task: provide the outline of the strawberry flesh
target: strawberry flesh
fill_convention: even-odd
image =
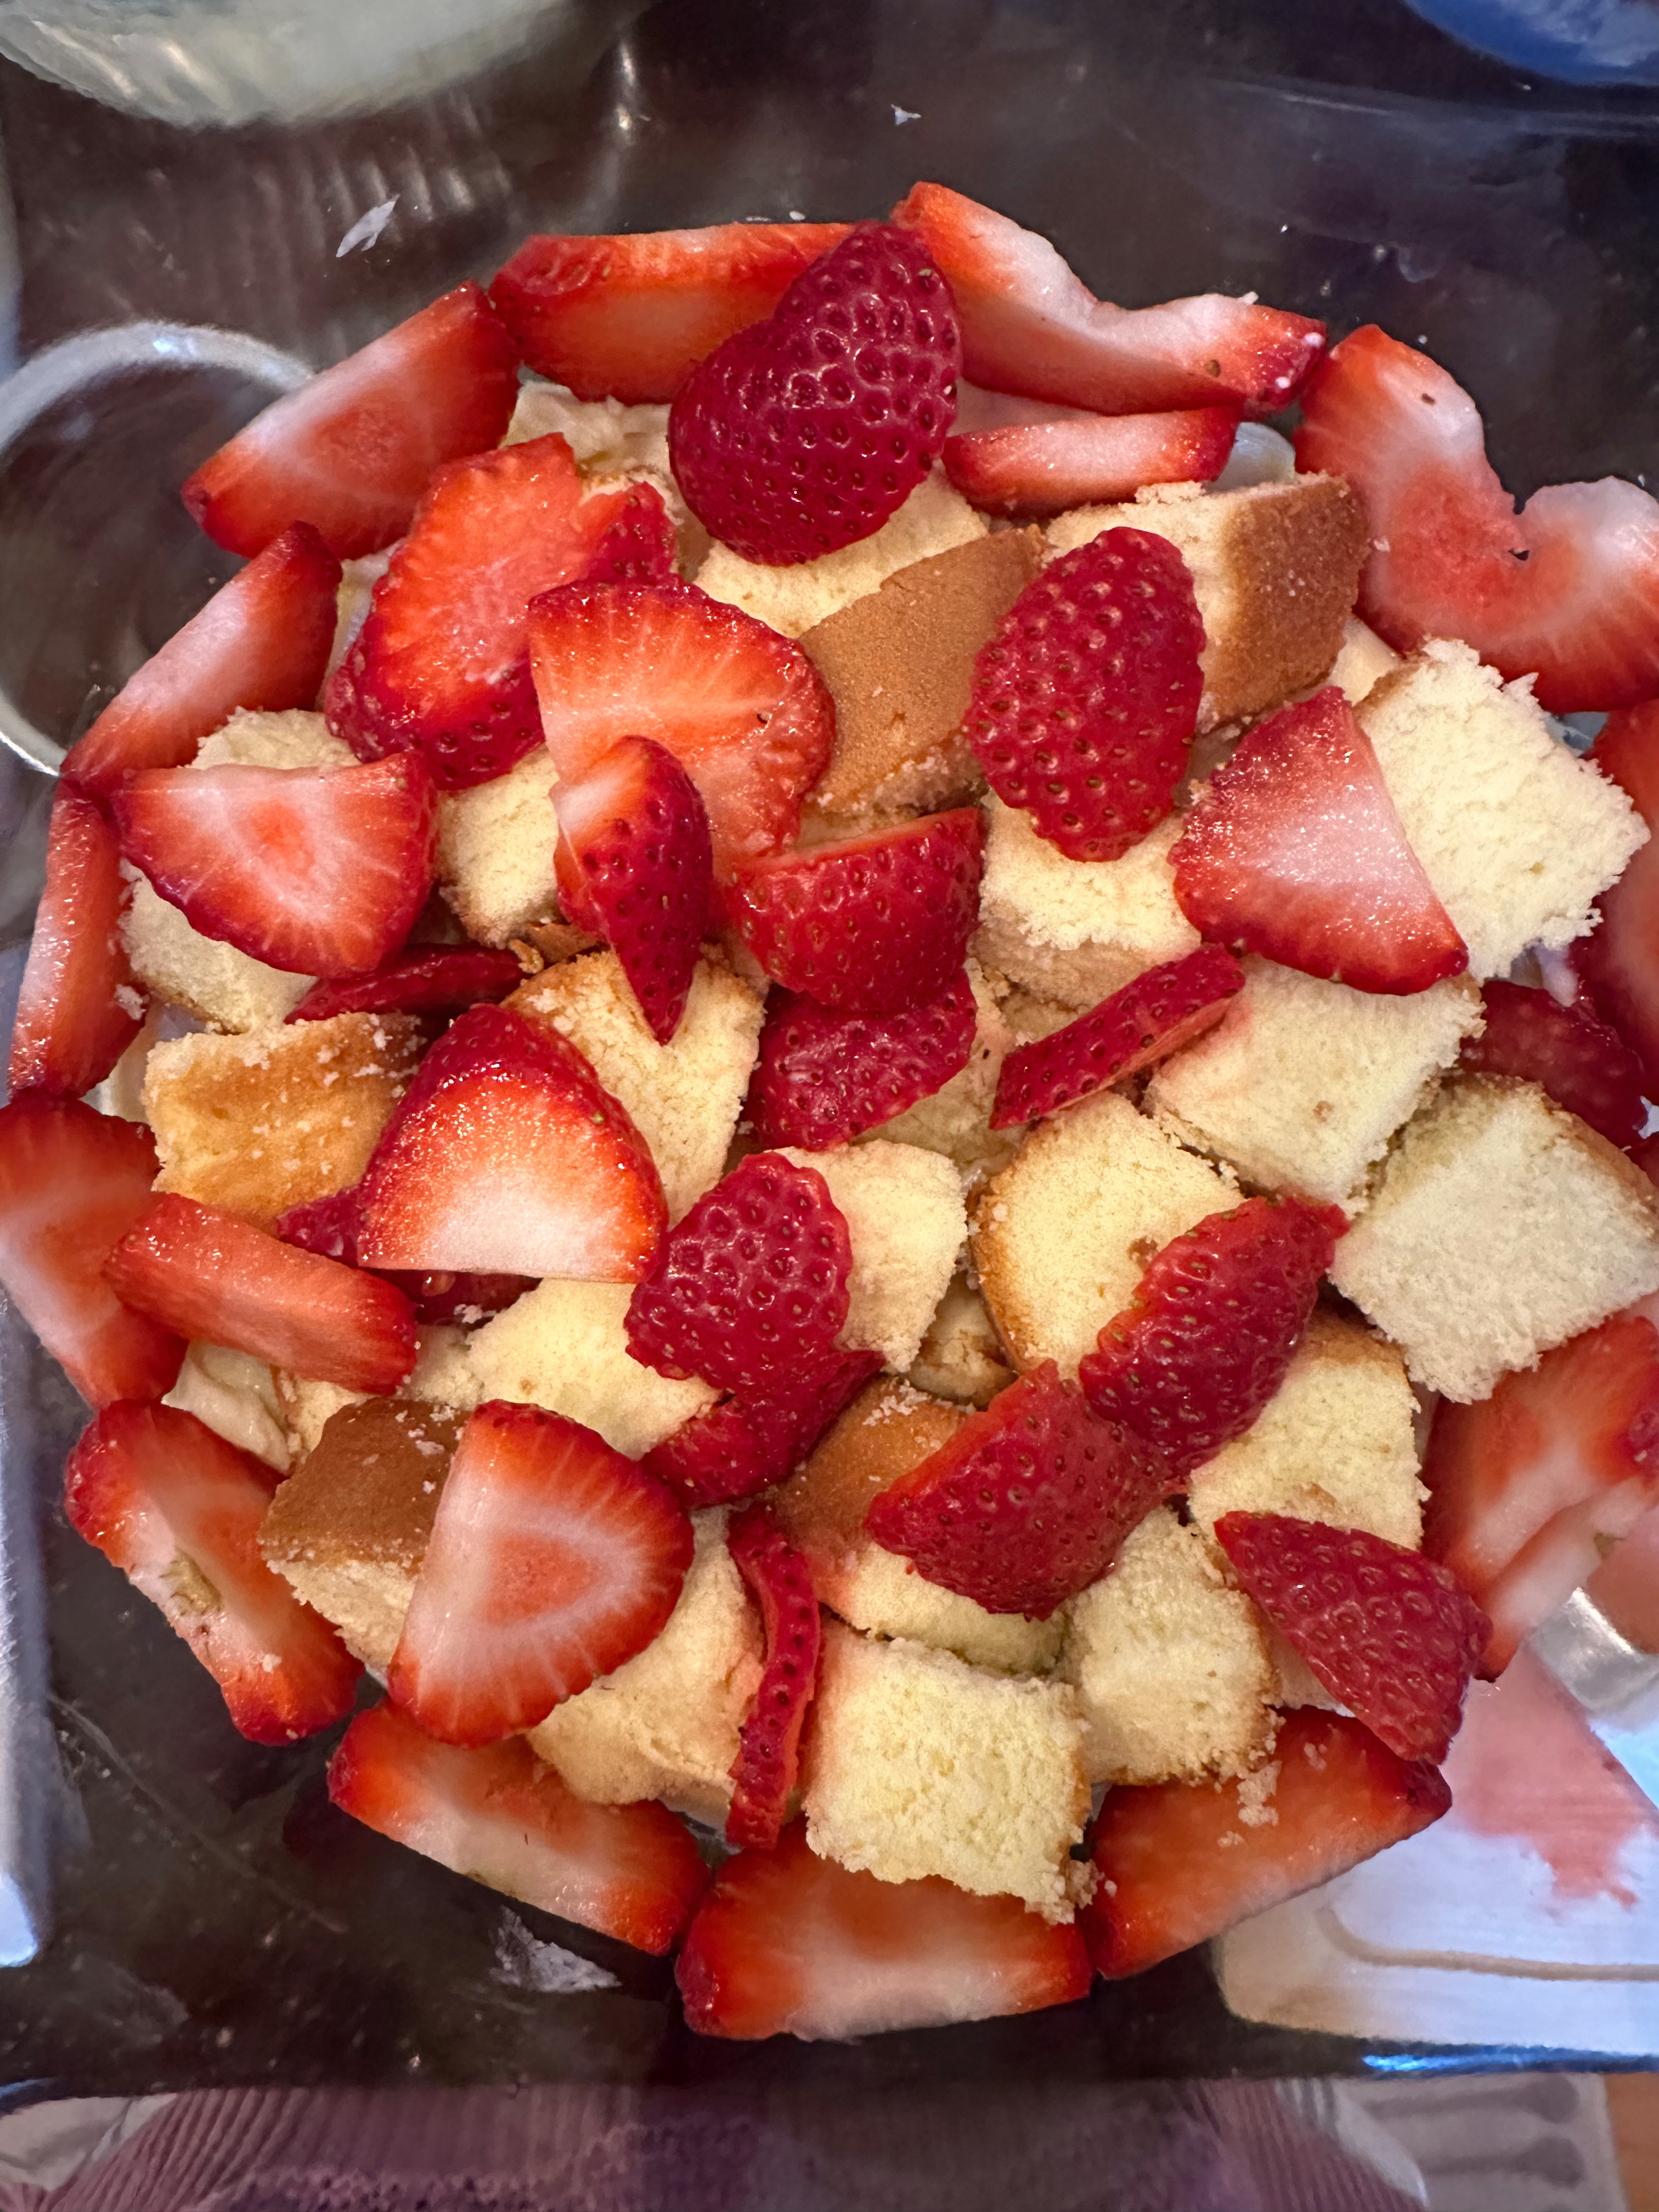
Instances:
[[[535,1285],[531,1279],[518,1275],[430,1271],[374,1270],[409,1297],[419,1324],[472,1323],[503,1310]],[[289,1209],[275,1224],[275,1234],[283,1242],[355,1267],[358,1263],[356,1191],[349,1188]]]
[[[106,1078],[141,1025],[146,1000],[136,983],[119,933],[127,893],[120,874],[118,840],[96,803],[63,782],[53,798],[46,853],[46,875],[20,990],[9,1055],[9,1079],[13,1094],[33,1088],[53,1096],[79,1097]]]
[[[584,580],[594,583],[670,583],[678,580],[678,538],[675,525],[659,491],[650,483],[632,483],[583,572]]]
[[[314,985],[287,1018],[289,1022],[323,1020],[349,1012],[392,1012],[454,1015],[479,1002],[497,1002],[524,980],[523,969],[513,952],[467,946],[416,948],[397,955],[374,970],[344,979],[327,979]]]
[[[1649,841],[1634,854],[1620,877],[1600,898],[1598,927],[1572,945],[1573,967],[1600,1013],[1636,1052],[1642,1064],[1646,1088],[1659,1087],[1659,701],[1611,715],[1595,740],[1589,759],[1629,795],[1650,833]]]
[[[837,1012],[794,992],[771,993],[745,1113],[763,1144],[824,1150],[884,1123],[940,1089],[969,1064],[978,1014],[966,971],[963,969],[936,999],[892,1016],[870,1017]]]
[[[1646,1118],[1642,1063],[1621,1037],[1583,1006],[1563,1007],[1545,990],[1493,981],[1483,990],[1484,1032],[1463,1042],[1462,1065],[1474,1072],[1533,1081],[1617,1146],[1628,1147],[1638,1139]]]
[[[763,1613],[765,1656],[762,1678],[740,1729],[738,1753],[732,1770],[733,1790],[724,1838],[732,1848],[770,1850],[777,1844],[798,1776],[800,1733],[816,1689],[821,1636],[818,1605],[807,1564],[788,1542],[764,1505],[750,1505],[734,1518],[726,1534],[729,1553]]]
[[[947,477],[958,491],[981,510],[1024,519],[1046,519],[1079,507],[1129,501],[1144,484],[1212,481],[1222,472],[1231,451],[1240,416],[1235,408],[1202,407],[1173,412],[1091,416],[1015,424],[954,434],[946,441],[942,459]]]
[[[874,1350],[853,1350],[799,1364],[777,1378],[766,1395],[732,1395],[685,1424],[646,1455],[641,1464],[694,1507],[734,1502],[754,1495],[787,1478],[866,1383],[882,1370],[882,1355]]]

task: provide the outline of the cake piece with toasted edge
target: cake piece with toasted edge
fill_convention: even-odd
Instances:
[[[453,1325],[428,1325],[416,1330],[419,1347],[415,1368],[396,1395],[398,1401],[444,1405],[470,1412],[483,1395],[471,1370],[465,1331]],[[365,1395],[322,1379],[300,1376],[283,1369],[272,1370],[279,1413],[289,1437],[291,1458],[296,1462],[315,1449],[329,1418],[346,1406],[365,1402]]]
[[[848,1318],[837,1341],[842,1348],[877,1348],[890,1368],[902,1373],[914,1363],[930,1322],[956,1270],[968,1226],[958,1174],[951,1161],[937,1152],[882,1139],[815,1152],[781,1147],[781,1157],[822,1175],[834,1202],[847,1219],[851,1250]]]
[[[963,1405],[982,1407],[1016,1379],[983,1301],[963,1273],[958,1273],[946,1290],[908,1375],[915,1389]]]
[[[554,857],[558,827],[550,794],[556,775],[545,744],[538,744],[506,773],[462,792],[440,795],[434,868],[441,894],[471,938],[485,945],[503,948],[531,926],[553,920],[559,915]]]

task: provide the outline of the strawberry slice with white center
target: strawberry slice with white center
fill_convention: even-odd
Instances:
[[[106,1279],[123,1302],[185,1336],[244,1351],[281,1368],[371,1395],[388,1395],[409,1376],[417,1352],[414,1313],[408,1299],[393,1285],[349,1266],[289,1244],[230,1212],[175,1194],[157,1196],[114,1249],[105,1266]]]
[[[182,487],[183,503],[210,538],[235,552],[255,555],[289,525],[309,522],[341,559],[364,556],[390,544],[404,532],[428,482],[439,465],[497,446],[511,419],[518,392],[516,347],[480,288],[468,281],[270,406],[193,472]]]
[[[228,582],[134,674],[66,757],[62,773],[69,783],[106,794],[132,770],[181,765],[192,758],[202,738],[220,728],[237,709],[277,711],[315,706],[337,629],[340,563],[314,529],[302,523],[286,530]]]
[[[963,969],[936,999],[893,1016],[866,1017],[837,1012],[794,992],[772,992],[745,1112],[762,1143],[822,1151],[881,1125],[939,1090],[969,1064],[978,1014],[967,972]]]
[[[1407,841],[1370,740],[1339,688],[1331,685],[1307,702],[1285,708],[1251,729],[1195,799],[1172,854],[1176,900],[1204,935],[1306,973],[1374,994],[1408,995],[1467,969],[1468,951]]]
[[[431,890],[437,822],[436,796],[429,770],[419,757],[397,757],[343,769],[276,769],[243,765],[149,770],[132,776],[113,798],[123,852],[198,932],[279,969],[328,977],[356,976],[376,968],[402,945]]]
[[[1050,1924],[1009,1896],[972,1896],[937,1877],[894,1883],[847,1869],[812,1852],[798,1822],[771,1850],[748,1850],[726,1862],[690,1927],[676,1969],[688,2024],[696,2033],[744,2041],[789,2033],[803,2040],[830,2040],[1024,2013],[1079,2000],[1087,1994],[1091,1972],[1078,1928]]]
[[[261,1556],[257,1538],[278,1480],[263,1462],[227,1443],[191,1413],[166,1406],[125,1402],[109,1406],[86,1428],[66,1462],[64,1504],[69,1521],[156,1605],[220,1686],[232,1719],[243,1735],[260,1743],[284,1744],[327,1728],[350,1711],[361,1669],[327,1622],[301,1602]]]
[[[874,1350],[854,1350],[799,1362],[762,1394],[734,1395],[688,1422],[647,1455],[641,1463],[694,1507],[746,1498],[786,1479],[812,1449],[866,1382],[882,1371],[883,1356]]]
[[[14,1094],[33,1087],[57,1096],[79,1097],[106,1077],[139,1029],[146,1001],[132,975],[118,929],[127,891],[120,873],[118,841],[97,804],[62,783],[53,799],[46,854],[46,876],[20,991],[9,1055],[9,1085]]]
[[[738,1754],[731,1771],[734,1789],[724,1836],[733,1850],[776,1846],[798,1777],[799,1735],[817,1686],[821,1638],[819,1608],[810,1570],[764,1505],[752,1505],[733,1518],[727,1534],[728,1551],[763,1613],[765,1656],[763,1674],[740,1729]]]
[[[63,1365],[77,1390],[93,1406],[163,1397],[177,1379],[186,1346],[179,1334],[122,1304],[103,1276],[109,1254],[150,1206],[158,1163],[154,1139],[148,1127],[100,1115],[78,1101],[24,1094],[0,1109],[0,1282],[48,1352]]]
[[[1614,478],[1541,488],[1518,513],[1486,459],[1482,420],[1471,398],[1432,360],[1368,325],[1336,346],[1306,389],[1295,441],[1299,469],[1346,475],[1365,506],[1373,547],[1360,580],[1359,613],[1395,648],[1407,653],[1428,638],[1462,638],[1508,679],[1535,672],[1537,702],[1553,714],[1626,706],[1659,691],[1659,503],[1636,485]]]
[[[650,1152],[621,1104],[605,1091],[585,1057],[556,1030],[503,1007],[478,1006],[463,1015],[428,1053],[378,1143],[357,1193],[358,1255],[363,1265],[377,1268],[633,1282],[649,1271],[666,1226],[666,1206]]]
[[[356,1716],[329,1765],[327,1788],[335,1805],[374,1831],[501,1893],[659,1956],[671,1950],[708,1887],[708,1875],[688,1829],[656,1802],[600,1806],[580,1799],[519,1739],[481,1749],[463,1749],[434,1741],[388,1702]]]
[[[531,1406],[490,1401],[470,1416],[453,1455],[386,1682],[392,1701],[428,1734],[453,1744],[486,1745],[539,1723],[554,1707],[640,1652],[658,1636],[672,1612],[694,1551],[690,1520],[666,1488],[582,1425]]]
[[[968,198],[935,184],[920,183],[894,210],[892,221],[920,232],[951,288],[962,330],[963,374],[982,386],[1114,415],[1228,404],[1253,416],[1268,415],[1289,404],[1323,352],[1323,324],[1222,294],[1200,295],[1131,311],[1094,298],[1048,240]]]
[[[423,947],[410,949],[370,972],[341,979],[323,980],[313,987],[286,1019],[290,1022],[326,1019],[349,1011],[456,1014],[479,1002],[497,1002],[524,980],[524,971],[514,953],[468,945],[464,947]]]
[[[472,1323],[503,1310],[535,1285],[529,1278],[508,1274],[459,1273],[451,1271],[379,1271],[410,1300],[418,1323],[438,1325]],[[349,1188],[288,1209],[275,1224],[275,1234],[283,1242],[355,1267],[357,1263],[358,1218],[356,1192]]]
[[[678,535],[675,525],[659,490],[651,483],[639,482],[631,484],[583,572],[584,581],[595,582],[670,583],[679,580]]]
[[[714,888],[711,836],[708,814],[695,782],[674,755],[649,738],[623,738],[581,776],[559,784],[555,866],[561,904],[568,920],[600,933],[617,954],[647,1025],[659,1044],[670,1042],[684,1012],[708,919]]]
[[[1237,408],[1202,407],[1167,412],[1074,417],[958,433],[947,439],[941,458],[951,483],[974,505],[983,510],[1024,519],[1046,519],[1078,507],[1127,501],[1144,485],[1180,482],[1212,483],[1227,465],[1240,418]]]
[[[848,225],[736,222],[702,228],[606,235],[540,234],[529,238],[492,281],[491,299],[531,368],[587,400],[612,397],[633,404],[671,400],[694,365],[735,332],[769,314],[800,271],[842,241]]]
[[[1595,1007],[1639,1056],[1649,1088],[1659,1087],[1659,834],[1652,834],[1598,902],[1599,925],[1571,947],[1573,966]],[[1659,833],[1659,701],[1611,715],[1591,748],[1590,761],[1630,796],[1650,833]]]
[[[1621,1315],[1544,1355],[1535,1368],[1504,1376],[1488,1399],[1468,1406],[1442,1400],[1437,1409],[1423,1467],[1431,1497],[1425,1517],[1424,1549],[1453,1571],[1492,1621],[1483,1662],[1487,1673],[1501,1673],[1526,1634],[1556,1609],[1594,1571],[1607,1540],[1625,1535],[1659,1493],[1659,1334],[1650,1319],[1635,1312]]]
[[[530,611],[530,654],[545,739],[561,782],[579,781],[623,737],[645,736],[672,752],[695,781],[708,813],[716,869],[724,875],[739,860],[771,854],[792,841],[799,830],[801,799],[827,766],[835,733],[834,708],[820,675],[799,647],[741,611],[685,584],[582,583],[544,596]]]
[[[1274,1746],[1275,1772],[1270,1794],[1259,1802],[1246,1782],[1176,1782],[1110,1790],[1090,1834],[1091,1859],[1100,1881],[1078,1920],[1097,1972],[1112,1980],[1140,1972],[1345,1871],[1427,1827],[1449,1810],[1452,1794],[1437,1768],[1423,1760],[1402,1760],[1354,1719],[1303,1708],[1285,1715]]]
[[[1499,981],[1486,982],[1482,994],[1485,1030],[1464,1042],[1462,1065],[1475,1072],[1536,1082],[1564,1106],[1620,1147],[1633,1144],[1646,1121],[1643,1066],[1629,1045],[1583,1004],[1564,1007],[1545,990]]]

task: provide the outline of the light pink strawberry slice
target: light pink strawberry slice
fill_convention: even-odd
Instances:
[[[975,507],[994,514],[1042,520],[1081,506],[1125,501],[1146,484],[1212,481],[1226,465],[1240,418],[1234,408],[1205,407],[1167,412],[1115,416],[1085,416],[959,433],[946,440],[942,459],[950,482]]]

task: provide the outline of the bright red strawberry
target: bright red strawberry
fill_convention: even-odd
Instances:
[[[760,1397],[830,1354],[848,1316],[851,1251],[847,1224],[819,1173],[765,1152],[749,1156],[698,1200],[664,1240],[654,1270],[635,1290],[625,1322],[632,1357],[670,1377],[700,1376],[721,1389]]]
[[[182,1339],[149,1316],[125,1307],[104,1278],[104,1266],[113,1249],[149,1206],[158,1163],[154,1139],[148,1127],[99,1114],[80,1102],[27,1093],[0,1109],[0,1283],[46,1347],[90,1405],[161,1398],[176,1381],[185,1348]]]
[[[427,483],[439,465],[496,446],[511,420],[518,390],[517,349],[480,288],[468,281],[269,407],[199,467],[181,488],[184,504],[211,538],[237,552],[255,555],[292,523],[309,522],[341,559],[367,555],[394,542],[406,528]]]
[[[1423,1474],[1431,1493],[1425,1520],[1425,1551],[1449,1568],[1492,1620],[1483,1662],[1489,1674],[1502,1672],[1525,1635],[1553,1611],[1595,1568],[1605,1539],[1626,1534],[1659,1492],[1659,1333],[1643,1314],[1628,1312],[1545,1354],[1534,1370],[1507,1374],[1485,1401],[1466,1405],[1440,1401],[1431,1431]]]
[[[781,565],[808,561],[872,535],[896,512],[938,459],[954,417],[961,349],[951,294],[920,239],[887,225],[863,223],[792,283],[771,314],[726,339],[685,378],[674,398],[668,427],[672,469],[689,506],[714,537],[751,561]]]
[[[372,971],[342,980],[324,980],[314,985],[287,1018],[289,1022],[326,1019],[348,1012],[400,1012],[453,1015],[479,1002],[497,1002],[525,979],[523,970],[513,952],[471,946],[410,947]]]
[[[577,781],[624,736],[651,738],[676,757],[696,781],[709,817],[717,871],[791,843],[799,829],[801,799],[828,763],[835,732],[834,708],[821,676],[799,647],[751,617],[684,583],[619,585],[584,582],[544,596],[531,611],[529,649],[546,741],[560,779]]]
[[[1214,1530],[1242,1588],[1307,1664],[1324,1687],[1400,1758],[1439,1764],[1460,1724],[1465,1693],[1486,1644],[1491,1625],[1453,1573],[1436,1561],[1369,1533],[1272,1514],[1233,1511],[1219,1517]]]
[[[1129,501],[1143,485],[1176,482],[1211,482],[1222,472],[1231,453],[1240,417],[1236,409],[1206,406],[1174,412],[1095,416],[1013,425],[952,435],[945,442],[942,461],[951,483],[978,508],[1022,518],[1046,518],[1078,507]]]
[[[698,229],[610,235],[535,235],[527,240],[492,282],[490,297],[532,368],[589,401],[611,396],[631,404],[670,401],[694,364],[743,327],[770,313],[799,273],[846,237],[848,225],[733,223]]]
[[[1409,652],[1428,637],[1462,638],[1508,679],[1535,672],[1537,701],[1553,713],[1627,706],[1659,690],[1659,502],[1622,479],[1549,486],[1535,492],[1519,514],[1486,459],[1481,417],[1469,396],[1430,358],[1367,325],[1344,340],[1319,368],[1303,396],[1303,421],[1295,435],[1298,467],[1346,476],[1364,505],[1373,544],[1360,584],[1359,612],[1396,649]]]
[[[106,1265],[106,1279],[124,1302],[185,1336],[241,1350],[290,1371],[373,1395],[389,1394],[409,1376],[417,1351],[413,1309],[400,1291],[372,1275],[286,1243],[231,1213],[173,1194],[157,1197],[114,1249]]]
[[[123,852],[199,932],[280,969],[331,977],[356,976],[375,969],[402,945],[431,889],[438,811],[432,777],[422,760],[399,757],[338,769],[273,769],[240,765],[143,771],[131,777],[113,798]]]
[[[1209,945],[1147,970],[1093,1009],[1048,1036],[1015,1047],[1003,1060],[990,1122],[992,1128],[1005,1128],[1044,1116],[1155,1064],[1218,1024],[1245,979],[1243,971],[1229,952]]]
[[[809,1453],[865,1384],[883,1370],[882,1355],[874,1350],[854,1350],[800,1364],[780,1376],[764,1395],[732,1396],[685,1424],[646,1455],[641,1464],[693,1506],[732,1502],[752,1496],[784,1480]]]
[[[1407,839],[1369,739],[1340,690],[1330,685],[1311,700],[1281,709],[1252,728],[1196,796],[1173,853],[1176,901],[1203,934],[1309,974],[1377,994],[1409,994],[1467,969],[1468,951]]]
[[[1176,1782],[1110,1790],[1090,1834],[1091,1861],[1100,1879],[1093,1900],[1078,1917],[1096,1972],[1110,1979],[1133,1975],[1225,1931],[1237,1923],[1316,1887],[1426,1827],[1450,1808],[1451,1792],[1436,1767],[1422,1760],[1402,1761],[1355,1719],[1302,1708],[1285,1716],[1273,1749],[1278,1772],[1265,1808],[1271,1817],[1252,1819],[1241,1782]]]
[[[675,525],[659,491],[650,482],[632,483],[583,572],[583,580],[592,583],[631,583],[666,584],[679,580],[678,537]]]
[[[1462,1045],[1462,1065],[1474,1072],[1532,1080],[1616,1146],[1632,1145],[1646,1121],[1643,1065],[1620,1036],[1583,1006],[1563,1007],[1546,991],[1494,980],[1483,987],[1485,1030]]]
[[[1042,1618],[1108,1571],[1123,1540],[1172,1488],[1169,1470],[1119,1427],[1094,1415],[1077,1390],[1060,1382],[1054,1362],[1045,1362],[965,1420],[951,1440],[873,1500],[865,1526],[878,1545],[908,1558],[924,1578],[974,1600],[988,1611]]]
[[[408,534],[377,586],[363,627],[329,684],[325,702],[331,728],[364,760],[410,749],[422,753],[445,790],[469,788],[505,772],[537,744],[541,732],[526,651],[529,603],[534,597],[580,574],[617,518],[628,495],[620,489],[589,489],[563,438],[556,434],[448,464],[432,477]]]
[[[708,921],[714,886],[710,822],[696,785],[673,754],[649,738],[630,737],[619,740],[580,777],[558,782],[555,865],[562,909],[568,919],[602,935],[615,951],[648,1028],[660,1044],[671,1041],[683,1015]]]
[[[731,919],[761,966],[775,981],[842,1013],[880,1017],[937,1001],[962,969],[968,940],[977,923],[985,826],[978,808],[966,808],[911,820],[836,844],[825,844],[737,868],[726,902]]]
[[[659,1956],[672,1949],[708,1886],[708,1875],[688,1829],[656,1802],[598,1806],[579,1797],[518,1738],[482,1749],[462,1749],[434,1741],[387,1702],[356,1716],[328,1766],[329,1795],[337,1806],[376,1832],[510,1897]]]
[[[358,1189],[359,1251],[363,1265],[378,1268],[628,1281],[648,1273],[666,1224],[666,1210],[650,1152],[622,1106],[603,1089],[586,1059],[555,1029],[503,1007],[477,1006],[463,1014],[427,1055],[381,1136]]]
[[[138,1030],[146,1001],[133,976],[118,931],[126,891],[119,872],[119,842],[96,803],[62,783],[52,801],[46,855],[46,877],[20,990],[8,1074],[13,1094],[35,1088],[52,1095],[78,1097],[104,1079]]]
[[[559,1704],[640,1652],[659,1635],[673,1610],[693,1553],[692,1530],[684,1509],[661,1485],[580,1424],[528,1405],[489,1401],[470,1416],[452,1461],[386,1683],[392,1700],[428,1733],[453,1744],[483,1745],[536,1724]]]
[[[734,1787],[724,1837],[732,1848],[770,1850],[777,1844],[798,1777],[799,1735],[816,1689],[821,1636],[818,1605],[807,1564],[788,1542],[764,1505],[750,1505],[732,1520],[727,1534],[728,1550],[763,1614],[765,1655],[763,1673],[740,1730],[738,1754],[731,1771]]]
[[[1079,1381],[1092,1407],[1105,1419],[1123,1423],[1159,1451],[1182,1477],[1249,1427],[1278,1390],[1303,1334],[1346,1218],[1336,1207],[1312,1207],[1294,1198],[1255,1197],[1229,1211],[1211,1215],[1163,1248],[1145,1270],[1133,1303],[1099,1331],[1097,1348],[1079,1363]]]
[[[471,1322],[504,1310],[534,1285],[531,1279],[512,1274],[422,1271],[374,1270],[410,1299],[417,1322],[434,1325]],[[290,1208],[275,1223],[275,1234],[283,1242],[355,1267],[357,1263],[358,1213],[356,1189],[347,1189]]]
[[[221,727],[237,709],[274,710],[314,707],[336,632],[340,564],[309,525],[288,529],[209,600],[206,605],[140,667],[69,753],[62,772],[69,783],[106,794],[132,770],[182,765],[192,758],[202,738]]]
[[[254,1741],[280,1745],[326,1729],[350,1710],[361,1668],[323,1618],[302,1604],[261,1556],[257,1538],[277,1480],[263,1462],[228,1443],[188,1412],[160,1405],[125,1402],[108,1406],[82,1433],[66,1462],[64,1505],[70,1522],[157,1606],[219,1685],[237,1729]]]
[[[1003,2016],[1077,2001],[1087,1994],[1091,1972],[1079,1929],[1049,1923],[1009,1896],[972,1896],[938,1877],[892,1884],[816,1856],[796,1823],[771,1850],[747,1850],[725,1863],[689,1931],[676,1971],[688,2024],[697,2033],[750,2041],[787,2033],[805,2040],[840,2040],[872,2033]]]
[[[919,231],[950,285],[962,326],[963,374],[984,386],[1115,415],[1218,404],[1239,407],[1252,416],[1267,416],[1287,404],[1322,354],[1325,328],[1321,323],[1223,295],[1199,295],[1131,312],[1095,299],[1047,240],[969,198],[935,184],[921,183],[893,210],[893,222]]]
[[[1593,745],[1589,760],[1629,795],[1652,835],[1599,902],[1600,925],[1572,946],[1573,966],[1597,1009],[1640,1057],[1649,1088],[1659,1086],[1659,701],[1610,716]]]
[[[976,1028],[976,1006],[966,972],[962,969],[937,998],[895,1015],[874,1018],[838,1012],[792,991],[772,992],[745,1112],[762,1143],[820,1151],[846,1142],[937,1092],[968,1064]]]
[[[1200,659],[1205,640],[1189,571],[1170,542],[1146,532],[1112,528],[1050,563],[1021,593],[977,656],[963,732],[1000,798],[1028,811],[1036,833],[1074,860],[1109,860],[1120,857],[1169,814],[1195,728],[1202,688]]]

